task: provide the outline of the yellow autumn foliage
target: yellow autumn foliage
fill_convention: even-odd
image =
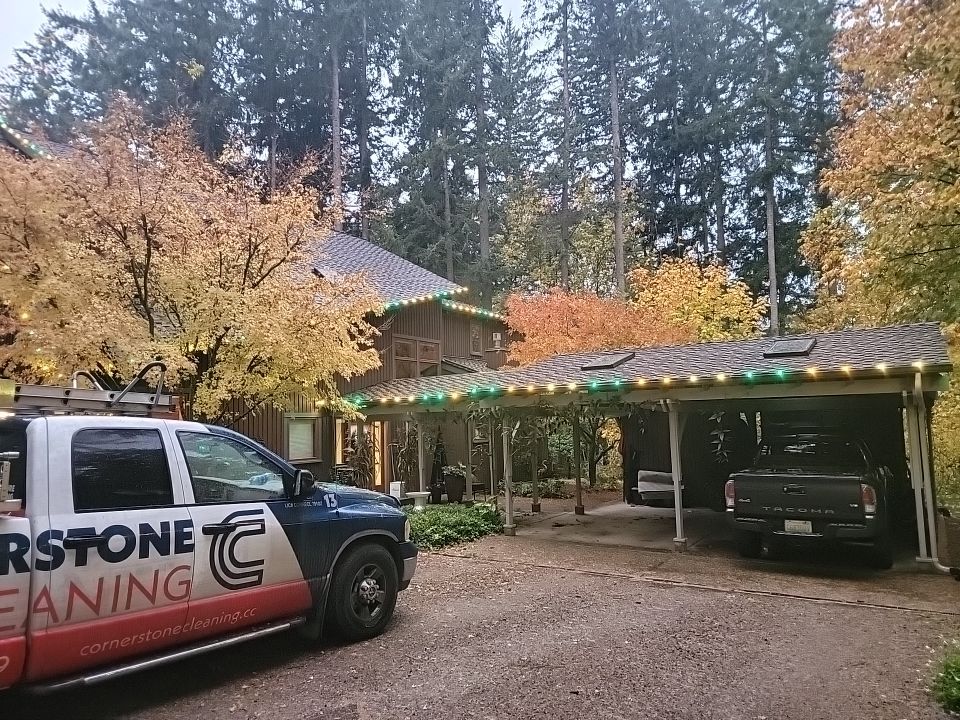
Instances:
[[[323,280],[310,270],[311,247],[326,230],[316,217],[317,196],[302,180],[311,169],[305,166],[292,171],[286,184],[267,197],[249,169],[207,159],[195,146],[183,121],[159,130],[149,129],[134,106],[120,100],[101,123],[88,127],[86,139],[64,158],[28,161],[9,152],[0,152],[0,285],[6,340],[0,347],[0,359],[5,375],[31,381],[61,381],[73,371],[100,364],[125,378],[148,359],[162,358],[175,373],[180,390],[190,397],[194,416],[223,422],[231,409],[283,403],[294,392],[337,403],[334,374],[350,378],[379,364],[370,342],[375,331],[363,318],[381,303],[359,276]]]
[[[690,259],[667,259],[655,269],[639,268],[629,273],[628,280],[635,306],[664,319],[671,325],[690,329],[699,341],[715,341],[739,339],[756,335],[768,307],[765,299],[755,299],[745,283],[732,279],[726,267],[714,263],[703,268]]]

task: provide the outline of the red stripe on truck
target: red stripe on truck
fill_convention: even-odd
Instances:
[[[23,634],[13,637],[0,639],[0,689],[7,688],[19,681],[24,665],[26,650],[26,638]]]
[[[131,657],[149,654],[172,646],[185,644],[214,635],[221,635],[274,619],[302,614],[313,605],[307,582],[301,581],[255,588],[176,605],[49,628],[30,634],[31,644],[25,680],[33,681],[71,674]]]

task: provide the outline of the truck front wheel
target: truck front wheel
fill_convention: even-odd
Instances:
[[[343,640],[352,642],[371,638],[381,633],[393,615],[399,588],[396,564],[388,551],[379,544],[363,544],[350,549],[337,565],[333,577],[327,608],[330,630]]]
[[[737,550],[741,557],[750,558],[760,558],[762,551],[762,537],[761,533],[737,530],[735,539]]]

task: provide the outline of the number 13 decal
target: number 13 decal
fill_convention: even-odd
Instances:
[[[338,506],[337,499],[336,495],[330,494],[325,494],[323,497],[324,505],[329,508],[337,508]]]

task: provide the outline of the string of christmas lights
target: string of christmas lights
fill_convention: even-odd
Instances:
[[[52,156],[35,143],[9,125],[5,116],[0,115],[0,130],[14,141],[18,148],[33,158],[41,158],[48,159]]]
[[[441,303],[445,308],[458,311],[477,316],[504,321],[506,317],[495,312],[475,306],[450,300],[441,300]]]
[[[887,363],[880,363],[871,368],[854,369],[848,365],[832,368],[780,369],[760,371],[750,370],[737,374],[723,372],[710,375],[690,375],[686,377],[665,376],[654,378],[640,377],[632,379],[593,380],[583,383],[572,382],[562,383],[531,384],[521,387],[514,385],[474,385],[464,391],[432,392],[416,395],[398,395],[372,399],[359,394],[346,398],[357,410],[374,405],[435,405],[465,401],[474,401],[501,396],[525,396],[572,394],[621,393],[637,390],[650,390],[657,387],[705,387],[737,384],[752,385],[831,379],[851,379],[857,374],[865,379],[885,377],[890,374]],[[921,360],[911,364],[913,371],[922,372],[925,366]]]
[[[447,299],[456,294],[460,294],[468,291],[467,287],[460,287],[451,291],[439,291],[400,300],[392,300],[386,303],[383,309],[387,311],[424,302]]]

